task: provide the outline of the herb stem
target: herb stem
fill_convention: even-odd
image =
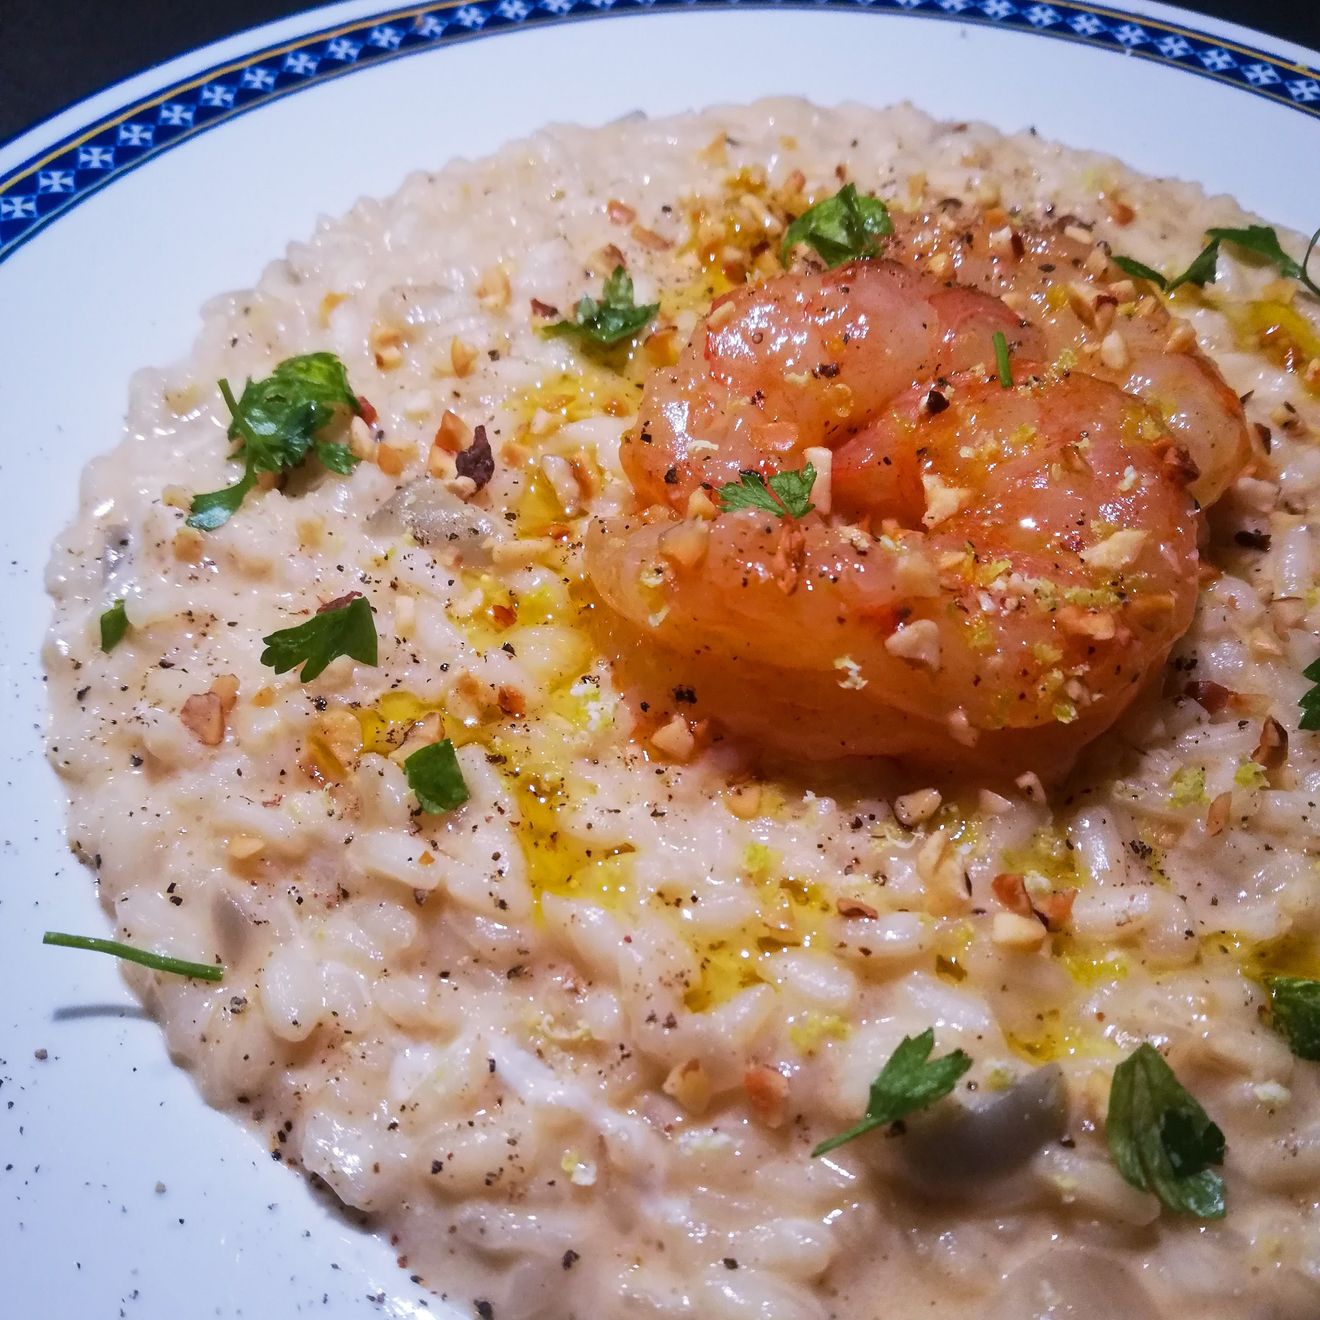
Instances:
[[[182,976],[216,982],[221,981],[226,973],[222,965],[196,963],[150,952],[116,941],[48,931],[43,936],[43,944],[105,953],[152,969]]]
[[[1005,334],[1001,331],[996,331],[992,338],[996,361],[999,382],[1004,389],[1012,389],[1014,384],[1009,355],[1009,349]]]

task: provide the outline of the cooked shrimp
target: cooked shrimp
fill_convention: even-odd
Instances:
[[[820,274],[795,274],[736,290],[716,305],[675,368],[653,375],[622,457],[645,513],[598,524],[588,542],[588,568],[605,601],[667,655],[669,681],[695,690],[697,713],[803,756],[899,755],[937,764],[1054,773],[1118,718],[1190,622],[1197,589],[1196,519],[1186,460],[1158,411],[1108,381],[1029,365],[1042,339],[996,299],[877,261]],[[750,468],[767,474],[799,466],[812,446],[832,449],[827,516],[818,511],[796,519],[757,509],[685,518],[691,497]],[[1005,389],[985,366],[996,329],[1019,345],[1015,386]]]
[[[695,489],[722,485],[749,468],[775,473],[807,444],[834,444],[856,431],[914,379],[933,379],[993,359],[993,336],[998,331],[1025,356],[1040,358],[1044,341],[998,299],[960,286],[947,287],[890,261],[858,263],[819,275],[781,277],[755,288],[738,288],[719,299],[674,366],[656,374],[645,391],[638,425],[624,437],[621,460],[642,504],[665,504],[681,512]]]
[[[1005,299],[1042,334],[1048,362],[1066,362],[1145,399],[1155,407],[1199,471],[1191,491],[1203,507],[1209,507],[1239,473],[1251,452],[1251,439],[1240,401],[1208,358],[1200,352],[1190,326],[1172,316],[1165,304],[1113,263],[1106,246],[1092,242],[1087,228],[1068,218],[1047,226],[1019,223],[1002,213],[980,211],[951,200],[933,212],[894,216],[895,231],[887,255],[917,269]]]

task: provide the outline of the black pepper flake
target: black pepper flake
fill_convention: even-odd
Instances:
[[[493,455],[484,425],[478,425],[475,429],[472,443],[467,449],[460,452],[455,459],[455,467],[458,475],[469,479],[474,483],[476,490],[481,490],[493,477],[495,465]]]
[[[438,1175],[443,1169],[443,1162],[438,1159],[432,1159],[430,1171],[432,1175]]]
[[[695,704],[697,700],[696,692],[692,687],[679,685],[672,690],[672,694],[676,703],[687,704]]]
[[[579,1253],[572,1249],[569,1249],[564,1252],[561,1262],[563,1270],[569,1270],[581,1258]]]
[[[481,1320],[494,1320],[495,1314],[493,1304],[485,1300],[476,1300],[474,1303],[477,1317]]]
[[[678,469],[675,467],[671,467],[664,473],[664,482],[671,485],[677,484],[679,477]]]
[[[736,1259],[731,1257],[725,1257],[722,1262],[725,1268],[729,1270],[736,1270],[738,1267],[738,1263]]]
[[[932,389],[927,395],[924,401],[924,407],[927,413],[934,415],[941,413],[949,407],[949,399],[939,391]]]
[[[1266,532],[1254,529],[1244,529],[1236,532],[1234,537],[1235,543],[1242,547],[1264,552],[1270,550],[1272,536]]]

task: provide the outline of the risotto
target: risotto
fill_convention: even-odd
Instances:
[[[125,969],[203,1092],[397,1246],[404,1268],[459,1314],[506,1320],[812,1320],[926,1316],[1313,1317],[1320,1305],[1320,971],[1315,696],[1320,330],[1298,240],[1187,184],[1141,177],[1110,158],[919,113],[781,100],[593,129],[552,127],[485,160],[421,174],[291,246],[251,290],[213,300],[190,356],[134,378],[124,439],[84,472],[81,513],[51,557],[50,755],[71,793],[70,833],[125,944],[202,966]],[[857,411],[887,371],[906,386]]]

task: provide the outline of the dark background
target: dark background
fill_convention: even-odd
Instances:
[[[288,0],[0,0],[0,143],[74,101],[121,78],[204,43],[254,25],[314,7]],[[1320,4],[1313,0],[1190,0],[1186,8],[1233,20],[1316,49],[1320,47]]]

